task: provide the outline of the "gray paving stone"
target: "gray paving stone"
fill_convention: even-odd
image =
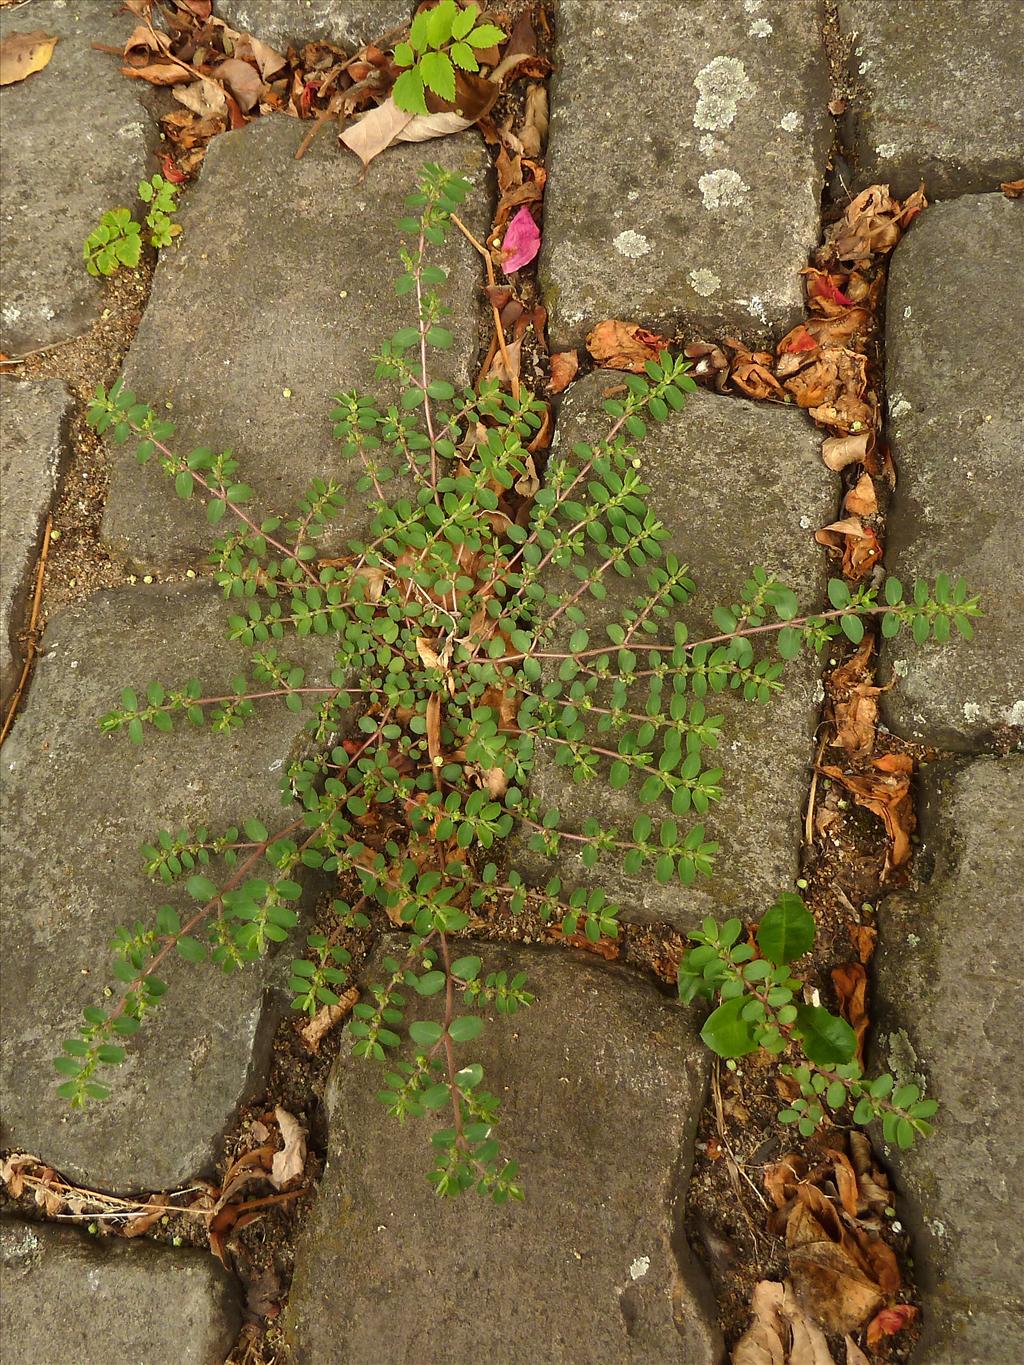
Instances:
[[[0,1243],[4,1288],[0,1310],[5,1359],[12,1365],[50,1365],[58,1360],[74,1365],[101,1365],[145,1361],[147,1365],[221,1365],[232,1348],[241,1320],[230,1278],[211,1255],[198,1251],[161,1249],[151,1243],[92,1238],[76,1229],[4,1219],[0,1223]]]
[[[284,1330],[298,1362],[356,1365],[469,1365],[486,1352],[504,1365],[567,1365],[582,1361],[717,1365],[723,1351],[706,1285],[687,1248],[683,1217],[695,1129],[705,1090],[706,1064],[689,1012],[629,971],[551,949],[465,942],[457,951],[483,953],[487,970],[525,970],[538,1002],[510,1019],[492,1019],[472,1049],[491,1091],[502,1099],[502,1134],[508,1156],[520,1161],[526,1202],[497,1208],[474,1194],[438,1201],[424,1175],[430,1164],[429,1120],[396,1125],[376,1098],[380,1070],[342,1050],[328,1087],[329,1122],[328,1165],[299,1247]],[[380,944],[366,972],[370,981],[387,953],[404,956],[406,943],[394,936]],[[441,996],[423,1006],[439,1018]]]
[[[331,433],[332,398],[343,390],[377,391],[372,357],[383,340],[412,317],[408,301],[395,298],[394,280],[400,272],[398,220],[422,166],[432,162],[462,172],[478,185],[466,204],[467,220],[475,233],[485,232],[488,213],[484,151],[471,135],[394,149],[373,163],[363,181],[359,161],[323,135],[300,162],[293,159],[301,128],[282,116],[213,140],[199,182],[180,215],[185,230],[178,248],[161,256],[146,314],[126,360],[124,379],[139,396],[156,404],[170,402],[183,447],[232,448],[263,503],[286,513],[314,476],[357,477],[356,467],[343,464]],[[102,531],[113,547],[144,567],[180,565],[203,558],[214,538],[195,506],[179,502],[159,473],[137,465],[131,445],[114,449],[111,488]],[[478,344],[479,257],[455,231],[437,259],[453,270],[445,301],[452,307],[457,342],[447,359],[449,376],[465,384]],[[366,524],[360,496],[334,527],[338,544]]]
[[[114,57],[91,49],[91,43],[122,44],[130,30],[111,5],[66,3],[62,0],[35,0],[31,7],[6,10],[0,16],[0,35],[37,30],[60,36],[46,69],[2,90],[0,101],[4,135],[0,245],[4,264],[3,299],[0,311],[0,350],[16,354],[82,333],[98,318],[102,284],[87,273],[82,256],[83,241],[107,209],[135,205],[137,182],[149,173],[147,154],[158,134],[141,101],[140,84],[122,77]]]
[[[316,39],[325,39],[349,47],[376,39],[409,20],[415,7],[412,0],[220,0],[216,8],[217,15],[233,26],[280,48]]]
[[[900,1216],[913,1234],[916,1281],[923,1295],[923,1336],[913,1358],[916,1365],[1015,1365],[1024,1355],[1024,1236],[1021,1229],[1024,1099],[1020,1062],[1020,965],[1018,943],[1024,904],[1024,831],[1024,758],[938,764],[922,768],[921,890],[887,899],[882,910],[873,1007],[877,1059],[904,1081],[927,1076],[927,1093],[941,1103],[934,1134],[907,1153],[887,1152],[901,1193]]]
[[[220,1136],[266,1061],[274,1021],[264,1007],[265,973],[257,967],[225,977],[216,968],[168,961],[168,1003],[138,1037],[107,1101],[74,1113],[56,1096],[51,1060],[79,1023],[82,1006],[99,1002],[110,977],[109,941],[118,926],[150,918],[165,900],[184,910],[193,903],[183,888],[149,881],[137,849],[160,829],[204,824],[219,829],[253,815],[273,828],[289,818],[278,797],[280,771],[300,737],[303,718],[277,708],[227,736],[186,727],[171,737],[153,734],[137,749],[122,735],[101,735],[97,719],[118,702],[123,685],[142,689],[154,677],[170,686],[197,675],[206,686],[226,688],[245,661],[239,649],[223,641],[224,602],[206,586],[141,586],[100,592],[82,607],[62,613],[49,624],[27,704],[3,748],[3,882],[4,976],[3,1017],[0,1068],[5,1099],[0,1145],[38,1153],[68,1176],[107,1189],[166,1189],[211,1166]]]
[[[765,0],[754,9],[743,0],[725,0],[712,6],[679,5],[676,0],[651,0],[640,9],[599,0],[560,0],[556,74],[553,85],[541,279],[551,317],[550,334],[555,347],[579,344],[595,322],[611,316],[706,335],[732,331],[750,337],[795,324],[803,316],[800,272],[819,236],[819,200],[831,138],[826,61],[819,37],[817,0]]]
[[[842,31],[853,38],[851,65],[858,93],[851,108],[856,189],[881,180],[902,198],[924,181],[929,196],[944,198],[968,192],[995,190],[1001,181],[1020,177],[1024,163],[1024,83],[1020,80],[1024,52],[1024,7],[1012,0],[980,0],[968,7],[937,0],[918,0],[914,5],[895,5],[889,0],[838,0]]]
[[[3,439],[0,454],[0,707],[5,707],[17,684],[23,661],[17,634],[25,627],[34,583],[34,572],[45,522],[67,454],[65,424],[70,399],[60,381],[20,383],[5,379],[0,380],[0,430]]]
[[[810,530],[833,519],[836,482],[821,463],[819,438],[801,413],[700,392],[689,397],[685,411],[660,427],[652,423],[647,438],[638,447],[651,507],[673,534],[669,546],[690,567],[698,592],[681,613],[694,640],[717,632],[710,619],[714,604],[735,602],[753,566],[761,565],[793,586],[801,601],[815,608],[825,599],[825,564]],[[764,706],[743,701],[733,692],[707,698],[708,713],[725,715],[721,748],[707,753],[706,766],[722,765],[724,797],[703,819],[708,835],[721,844],[716,874],[691,888],[657,883],[648,865],[639,875],[626,876],[617,858],[603,858],[593,871],[585,868],[575,845],[566,841],[556,863],[527,849],[525,835],[515,836],[513,860],[535,885],[557,872],[571,884],[602,886],[622,907],[625,921],[666,921],[687,929],[707,914],[763,909],[797,877],[800,833],[813,753],[811,740],[820,709],[819,664],[810,656],[787,665],[785,690]],[[639,810],[634,785],[614,792],[602,780],[573,784],[567,769],[554,763],[553,748],[538,747],[530,795],[562,812],[561,828],[579,833],[585,817],[595,816],[626,839]],[[609,420],[601,412],[599,397],[618,377],[601,370],[573,388],[560,416],[559,441],[593,439]],[[609,604],[623,608],[645,587],[641,579],[608,578]],[[592,623],[604,621],[595,602],[586,607]],[[662,818],[671,812],[656,804],[649,812]]]
[[[954,749],[970,748],[1005,726],[1024,726],[1024,582],[1021,575],[1021,525],[1015,499],[1024,475],[1024,345],[1020,328],[1024,299],[1020,262],[1024,255],[1024,206],[999,195],[971,196],[929,208],[896,251],[890,277],[887,312],[887,376],[890,437],[899,480],[888,523],[887,568],[906,582],[944,570],[965,575],[972,591],[981,594],[985,617],[976,623],[975,640],[919,649],[898,640],[882,652],[883,665],[901,676],[898,688],[883,694],[883,716],[896,733]]]

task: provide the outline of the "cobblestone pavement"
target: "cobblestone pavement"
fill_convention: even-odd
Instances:
[[[907,578],[953,562],[984,595],[986,615],[972,650],[882,654],[898,685],[884,700],[888,726],[937,750],[922,780],[922,836],[915,886],[884,907],[877,973],[880,1054],[909,1077],[927,1059],[927,1087],[947,1108],[940,1134],[912,1155],[887,1153],[907,1203],[926,1324],[914,1365],[1009,1365],[1024,1356],[1019,1134],[1024,1123],[1017,1040],[1008,1029],[1024,851],[1020,758],[1002,757],[1024,719],[1019,493],[1024,462],[1023,204],[1000,195],[997,182],[1022,173],[1024,9],[1008,0],[892,7],[881,0],[839,0],[854,93],[838,125],[827,107],[843,48],[822,41],[818,0],[724,0],[713,6],[560,0],[541,276],[555,346],[578,345],[594,322],[616,316],[691,334],[776,339],[802,315],[799,272],[819,236],[822,187],[886,181],[938,197],[894,254],[887,317],[888,431],[900,480],[889,518],[887,567]],[[330,1084],[326,1174],[302,1240],[286,1331],[299,1361],[468,1363],[490,1339],[502,1361],[714,1364],[724,1353],[702,1271],[689,1257],[682,1214],[707,1066],[691,1015],[625,969],[536,948],[505,946],[508,969],[527,967],[545,1003],[486,1060],[507,1091],[536,1203],[500,1214],[439,1208],[415,1172],[419,1162],[343,1049]],[[242,1100],[260,1088],[281,1003],[276,966],[226,979],[190,976],[190,1010],[176,1012],[129,1063],[109,1107],[71,1116],[52,1096],[50,1057],[100,979],[112,929],[148,914],[157,897],[131,855],[159,827],[273,810],[278,770],[300,743],[301,720],[288,713],[208,747],[189,739],[133,751],[95,726],[123,685],[196,673],[228,684],[234,669],[213,594],[197,583],[131,585],[98,594],[49,622],[28,696],[3,749],[3,1147],[37,1152],[71,1178],[121,1192],[165,1187],[211,1172],[218,1141]],[[394,218],[419,165],[441,160],[477,183],[469,221],[481,235],[489,221],[487,160],[473,134],[386,154],[366,175],[325,136],[296,163],[294,123],[268,120],[216,139],[184,208],[181,246],[161,255],[146,315],[124,365],[131,386],[171,408],[187,439],[231,444],[273,502],[330,465],[330,395],[370,381],[369,347],[393,328]],[[16,355],[81,332],[99,315],[102,290],[82,269],[81,241],[105,208],[130,200],[157,136],[149,98],[89,43],[124,41],[110,5],[34,0],[29,16],[4,9],[0,31],[38,27],[62,37],[47,71],[3,92],[3,350]],[[734,591],[755,561],[784,571],[811,601],[823,601],[824,561],[811,533],[834,516],[839,493],[804,415],[702,392],[644,448],[655,507],[699,569],[708,602]],[[129,1359],[222,1362],[240,1321],[235,1289],[207,1257],[134,1243],[98,1248],[78,1231],[3,1221],[3,1334],[12,1365]],[[693,894],[614,874],[626,920],[691,925],[711,908],[758,910],[793,881],[821,698],[812,666],[794,674],[785,698],[744,719],[721,762],[732,794],[717,878]],[[41,528],[68,459],[67,397],[58,381],[0,386],[3,423],[0,678],[5,698],[15,683]],[[103,535],[130,568],[200,570],[208,543],[201,525],[162,496],[124,451],[113,451]],[[346,42],[387,32],[410,8],[397,0],[226,0],[217,10],[273,42],[329,33]],[[476,258],[460,239],[452,245],[457,376],[467,377],[477,342]],[[540,764],[536,789],[575,819],[627,819],[624,808],[589,812],[553,765]],[[600,382],[593,376],[569,391],[558,422],[561,441],[592,429]],[[573,885],[593,875],[568,855],[557,870]],[[530,877],[547,875],[521,847],[516,855]]]

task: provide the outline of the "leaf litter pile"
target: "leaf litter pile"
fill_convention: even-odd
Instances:
[[[442,137],[476,125],[494,156],[499,198],[486,242],[468,236],[484,261],[493,331],[477,376],[558,395],[589,365],[636,372],[674,342],[631,322],[609,319],[593,328],[583,362],[575,351],[548,355],[545,314],[530,267],[540,250],[552,28],[543,5],[511,4],[483,11],[509,37],[479,55],[480,72],[457,72],[454,100],[428,94],[425,115],[399,110],[390,92],[402,73],[393,56],[407,25],[349,52],[330,42],[312,42],[281,52],[216,18],[211,0],[124,0],[134,25],[122,48],[108,49],[126,78],[169,89],[178,107],[162,115],[164,177],[180,185],[196,174],[212,137],[276,112],[297,119],[296,157],[327,127],[366,166],[395,142]],[[861,1365],[880,1356],[906,1357],[917,1312],[899,1268],[907,1253],[887,1182],[862,1132],[829,1128],[804,1141],[778,1129],[775,1101],[793,1097],[775,1064],[756,1055],[734,1070],[714,1066],[713,1099],[703,1117],[690,1199],[695,1244],[712,1277],[736,1365]],[[737,337],[684,342],[694,378],[719,393],[802,407],[825,432],[822,461],[845,480],[841,517],[815,533],[852,584],[876,576],[882,556],[885,510],[897,476],[882,436],[879,328],[889,254],[926,202],[920,190],[901,203],[873,185],[838,214],[804,274],[808,316],[770,351],[752,351]],[[320,1160],[306,1134],[355,991],[310,1019],[281,1026],[268,1095],[241,1115],[217,1181],[135,1203],[76,1188],[35,1157],[15,1153],[0,1168],[6,1195],[48,1217],[88,1222],[96,1231],[205,1244],[246,1283],[248,1313],[238,1358],[256,1362],[287,1287],[294,1204],[314,1188]],[[824,724],[806,818],[803,892],[820,925],[814,964],[808,973],[856,1031],[862,1055],[868,1027],[867,970],[876,941],[872,903],[885,886],[906,877],[914,822],[911,786],[917,752],[878,731],[872,633],[829,660]],[[672,932],[630,927],[616,944],[569,943],[647,967],[673,983],[683,941]],[[43,69],[55,41],[35,32],[5,54],[4,84]],[[474,927],[484,935],[558,938],[556,928],[500,918]],[[550,409],[530,450],[537,462],[526,498],[538,489],[554,421]]]

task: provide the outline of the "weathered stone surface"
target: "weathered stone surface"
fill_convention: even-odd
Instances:
[[[349,46],[373,40],[410,20],[414,7],[412,0],[219,0],[216,13],[232,26],[280,48],[316,39],[322,39]]]
[[[1015,497],[1024,476],[1024,346],[1019,320],[1024,314],[1024,206],[999,195],[972,196],[929,208],[897,249],[890,276],[887,315],[887,371],[890,439],[900,478],[888,521],[887,569],[905,581],[943,571],[965,576],[972,592],[981,593],[985,617],[976,623],[975,641],[916,647],[898,640],[883,651],[883,663],[900,677],[898,687],[883,695],[884,717],[897,733],[955,749],[967,748],[1004,726],[1024,726],[1024,581],[1021,576],[1021,525]]]
[[[0,1144],[39,1153],[69,1176],[103,1188],[167,1188],[210,1166],[221,1133],[264,1062],[273,1022],[263,1010],[264,976],[256,967],[226,977],[214,968],[167,961],[168,1003],[139,1035],[126,1064],[117,1070],[111,1099],[73,1114],[55,1092],[51,1060],[78,1026],[83,1005],[100,1002],[110,978],[109,940],[118,925],[150,921],[159,904],[194,905],[182,886],[166,887],[145,877],[137,848],[160,830],[203,824],[219,829],[254,815],[273,829],[288,821],[278,793],[280,771],[300,736],[303,719],[279,707],[226,736],[183,725],[172,738],[150,731],[139,749],[120,735],[102,735],[96,720],[115,705],[125,684],[141,690],[154,677],[171,686],[198,675],[205,685],[222,692],[245,663],[240,650],[223,641],[224,605],[218,593],[201,586],[141,586],[98,593],[85,606],[60,614],[48,627],[27,703],[3,749],[3,910],[5,981],[0,1065],[5,1102]]]
[[[397,1126],[374,1096],[380,1085],[379,1069],[342,1051],[329,1084],[330,1130],[328,1166],[299,1250],[285,1328],[299,1362],[371,1365],[471,1365],[488,1345],[503,1365],[604,1361],[711,1365],[721,1359],[721,1344],[703,1278],[687,1250],[683,1213],[695,1127],[705,1088],[705,1061],[688,1012],[632,973],[558,950],[466,942],[457,951],[483,953],[486,970],[525,970],[538,1002],[510,1019],[492,1019],[466,1059],[483,1063],[486,1085],[503,1101],[501,1129],[507,1155],[520,1161],[526,1201],[498,1209],[474,1194],[442,1202],[424,1177],[431,1160],[426,1119]],[[385,954],[405,955],[405,941],[392,937],[377,949],[366,979],[379,979]],[[440,996],[416,1006],[440,1018]]]
[[[60,1360],[88,1365],[143,1361],[148,1365],[220,1365],[232,1348],[241,1320],[230,1279],[211,1255],[194,1250],[166,1251],[150,1243],[92,1239],[78,1230],[4,1219],[0,1223],[0,1244],[4,1288],[0,1309],[5,1358],[13,1365],[45,1365]]]
[[[1004,0],[981,0],[967,8],[940,0],[919,0],[911,6],[894,6],[890,0],[838,0],[843,33],[852,37],[851,64],[858,92],[851,111],[857,188],[879,181],[890,184],[894,193],[901,197],[916,189],[923,179],[929,197],[949,197],[967,192],[995,190],[1000,181],[1020,177],[1024,147],[1024,90],[1020,69],[1024,54],[1024,7]]]
[[[322,136],[299,162],[293,155],[303,130],[283,116],[213,140],[198,184],[180,215],[185,230],[178,248],[161,256],[148,309],[125,364],[125,381],[139,396],[155,403],[171,402],[183,449],[201,445],[234,450],[263,505],[288,513],[314,476],[339,477],[354,486],[359,470],[342,462],[330,420],[334,394],[349,390],[378,391],[372,357],[386,337],[413,316],[407,300],[396,300],[393,281],[400,272],[398,222],[421,167],[432,161],[466,174],[478,187],[465,206],[472,231],[486,231],[485,153],[470,136],[395,149],[371,165],[364,181],[359,160]],[[143,566],[180,565],[203,557],[214,536],[194,507],[177,501],[155,470],[138,467],[131,446],[114,448],[111,490],[102,530],[112,545]],[[477,346],[479,257],[456,231],[436,258],[453,271],[446,294],[457,339],[443,366],[457,383],[466,383]],[[348,517],[335,523],[338,542],[365,526],[364,500],[357,495]]]
[[[825,595],[824,563],[810,531],[833,517],[836,481],[822,465],[818,437],[800,413],[699,392],[689,398],[685,411],[661,427],[653,423],[638,449],[651,507],[673,534],[668,546],[691,570],[698,592],[681,613],[695,640],[718,631],[710,622],[713,605],[735,602],[752,568],[759,564],[794,587],[801,601],[816,610]],[[721,843],[715,876],[690,888],[657,883],[649,866],[636,876],[626,876],[617,858],[604,857],[592,871],[584,867],[576,845],[566,842],[556,864],[528,849],[525,835],[516,836],[513,860],[535,884],[557,872],[573,885],[603,886],[631,921],[666,920],[687,929],[709,912],[764,909],[797,875],[801,814],[806,798],[820,695],[817,690],[818,664],[810,656],[787,665],[784,692],[764,706],[744,701],[734,691],[707,697],[708,715],[725,715],[721,749],[706,751],[705,765],[724,767],[722,800],[703,819],[709,838]],[[595,816],[626,839],[639,810],[635,785],[613,792],[601,778],[575,785],[567,769],[555,763],[553,746],[538,746],[530,794],[561,813],[561,828],[578,833],[586,816]],[[599,397],[612,380],[608,372],[598,372],[575,387],[564,406],[558,428],[560,443],[594,438],[606,423]],[[646,587],[642,578],[624,580],[609,574],[607,604],[587,603],[588,621],[598,629]],[[663,819],[670,811],[656,804],[649,812]]]
[[[706,334],[734,331],[748,337],[798,322],[802,314],[801,270],[818,239],[820,193],[831,136],[826,62],[819,38],[817,0],[767,0],[755,10],[737,0],[708,5],[679,5],[676,0],[652,0],[641,8],[598,0],[560,0],[557,65],[553,86],[541,278],[551,316],[551,338],[555,347],[578,344],[594,323],[610,316]]]
[[[1020,992],[1019,935],[1024,906],[1024,836],[1019,815],[1024,806],[1024,758],[937,764],[922,769],[922,889],[887,899],[882,910],[873,1008],[879,1062],[904,1081],[927,1076],[927,1093],[941,1103],[934,1134],[909,1152],[888,1152],[901,1192],[900,1217],[913,1233],[916,1280],[924,1296],[923,1338],[913,1358],[917,1365],[1015,1365],[1024,1355],[1024,1237],[1021,1226],[1024,1096],[1020,1064]]]
[[[0,251],[4,263],[3,304],[0,313],[0,350],[15,354],[86,331],[99,314],[101,283],[88,275],[82,256],[83,241],[107,209],[135,205],[137,180],[148,174],[147,152],[157,133],[141,102],[138,84],[123,77],[113,56],[92,50],[91,43],[123,44],[131,28],[106,5],[69,5],[63,0],[36,0],[30,12],[18,8],[0,14],[0,32],[41,30],[60,38],[45,70],[3,90],[0,99],[4,133],[3,192],[0,213]]]
[[[0,428],[4,434],[0,457],[0,707],[5,706],[18,681],[23,661],[17,635],[26,624],[26,610],[30,600],[34,571],[46,517],[52,501],[66,453],[64,429],[69,400],[63,385],[56,381],[21,383],[0,379]]]

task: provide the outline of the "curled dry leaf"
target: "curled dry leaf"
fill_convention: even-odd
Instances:
[[[220,63],[215,70],[218,79],[224,81],[238,103],[243,113],[248,113],[257,105],[260,94],[262,81],[257,70],[247,62],[233,57]]]
[[[782,1284],[770,1281],[762,1281],[754,1287],[751,1303],[754,1321],[737,1344],[732,1357],[732,1365],[835,1365],[823,1333],[801,1307],[790,1283]]]
[[[876,534],[872,529],[864,526],[858,517],[848,517],[824,527],[815,533],[815,540],[820,544],[843,551],[843,575],[852,581],[858,581],[867,575],[882,556],[882,547]]]
[[[164,1197],[158,1194],[151,1194],[146,1202],[151,1210],[133,1217],[124,1222],[120,1229],[121,1235],[127,1238],[134,1238],[148,1231],[160,1221],[166,1207]]]
[[[217,81],[205,76],[181,88],[172,90],[173,96],[176,100],[201,118],[218,117],[228,113],[228,104],[224,89]]]
[[[339,140],[359,157],[364,167],[368,166],[372,160],[394,142],[398,135],[413,119],[413,114],[399,108],[393,99],[389,98],[365,114],[355,123],[339,134]]]
[[[556,394],[563,392],[576,376],[579,366],[579,355],[575,350],[553,353],[550,358],[550,379],[547,387],[549,392]]]
[[[280,1129],[284,1144],[282,1149],[274,1154],[269,1179],[276,1189],[281,1190],[303,1174],[306,1156],[306,1133],[297,1119],[281,1106],[275,1106],[275,1116]]]
[[[853,1027],[857,1041],[857,1058],[863,1064],[864,1050],[869,1021],[866,1009],[867,975],[864,965],[850,962],[832,968],[831,977],[837,995],[841,1016]]]
[[[849,436],[826,438],[822,445],[822,458],[827,467],[835,472],[840,472],[852,463],[863,462],[867,452],[869,437],[869,433],[865,431]]]
[[[1024,196],[1024,177],[1013,181],[1003,182],[999,185],[1003,194],[1010,198],[1018,198]]]
[[[540,83],[529,86],[526,94],[524,123],[519,135],[526,156],[536,158],[541,156],[547,141],[549,121],[548,108],[548,95],[546,87]]]
[[[856,1242],[842,1226],[825,1196],[813,1186],[804,1185],[799,1188],[799,1200],[787,1223],[786,1234],[790,1272],[798,1302],[827,1331],[839,1334],[859,1329],[883,1306],[883,1296],[879,1286],[865,1265]]]
[[[11,32],[0,41],[0,86],[7,86],[21,81],[45,68],[51,59],[55,46],[59,39],[57,35],[50,35],[41,30],[29,32]]]
[[[605,320],[596,325],[587,338],[587,349],[598,365],[607,368],[641,373],[647,361],[656,359],[668,345],[668,340],[645,329],[638,324],[613,320]]]
[[[307,1020],[297,1031],[306,1049],[313,1054],[317,1054],[323,1038],[343,1019],[347,1016],[358,1001],[360,994],[358,988],[352,987],[342,993],[337,1004],[323,1005],[312,1018]]]
[[[906,862],[911,853],[910,836],[916,824],[910,789],[913,761],[909,754],[885,754],[871,761],[871,771],[864,774],[847,774],[835,765],[824,766],[821,771],[852,793],[857,803],[882,818],[891,843],[883,876]]]
[[[850,924],[848,928],[849,937],[861,963],[865,965],[869,963],[873,955],[877,942],[877,930],[872,926],[860,924]]]
[[[850,1154],[851,1162],[857,1175],[859,1189],[863,1200],[874,1215],[881,1216],[884,1212],[885,1208],[892,1205],[893,1197],[885,1174],[876,1165],[869,1138],[863,1133],[853,1128],[849,1135]]]
[[[852,516],[861,517],[869,517],[875,515],[879,509],[873,479],[869,473],[863,472],[856,485],[847,492],[844,499],[844,510]]]

